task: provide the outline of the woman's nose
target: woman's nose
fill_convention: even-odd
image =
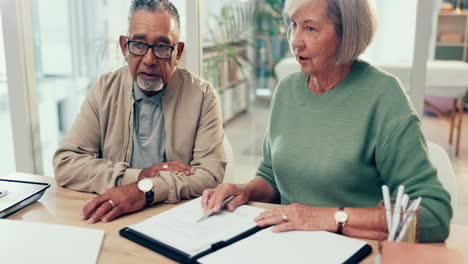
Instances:
[[[291,34],[291,36],[290,45],[293,52],[304,47],[304,41],[301,34],[298,32],[294,32],[294,30]]]

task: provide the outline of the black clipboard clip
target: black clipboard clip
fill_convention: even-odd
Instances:
[[[217,242],[211,245],[211,249],[214,251],[218,250],[228,245],[227,244],[225,241],[220,241],[218,242]]]
[[[7,195],[8,194],[8,190],[4,189],[1,189],[0,187],[0,198],[1,198]]]

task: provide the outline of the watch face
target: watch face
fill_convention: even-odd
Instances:
[[[340,223],[345,223],[347,221],[348,217],[347,213],[343,211],[339,211],[335,213],[335,220]]]
[[[150,179],[146,178],[139,181],[138,182],[138,187],[141,191],[146,192],[151,191],[153,187],[153,183]]]

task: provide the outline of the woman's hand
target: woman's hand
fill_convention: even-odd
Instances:
[[[279,206],[264,212],[254,219],[259,227],[263,227],[271,225],[275,225],[272,232],[281,232],[293,230],[323,230],[333,232],[337,232],[338,227],[334,215],[339,209],[335,207],[321,207],[307,206],[298,203],[285,206]],[[348,221],[343,228],[343,234],[347,236],[369,239],[380,240],[385,240],[388,235],[386,228],[385,212],[382,207],[362,208],[353,208],[347,207],[345,209],[349,217]]]
[[[293,230],[324,230],[333,232],[337,232],[337,225],[334,219],[334,215],[338,208],[324,207],[318,207],[308,206],[296,203],[291,205],[281,206],[268,210],[264,212],[254,219],[257,223],[258,226],[263,227],[271,225],[276,225],[272,230],[274,232],[281,232]]]
[[[226,204],[226,209],[231,212],[238,206],[244,204],[249,201],[249,193],[246,189],[244,185],[236,185],[227,183],[223,183],[213,189],[208,189],[203,192],[202,203],[202,208],[206,211],[211,209],[215,212],[220,212],[222,204],[225,199],[231,195],[234,195],[234,199]]]

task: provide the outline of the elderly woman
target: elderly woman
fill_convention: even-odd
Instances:
[[[286,0],[285,12],[291,19],[290,46],[301,66],[301,71],[290,75],[279,83],[271,103],[271,117],[263,145],[263,156],[254,179],[244,185],[224,184],[204,192],[202,202],[203,209],[220,210],[223,200],[230,195],[236,196],[226,207],[230,211],[247,201],[279,202],[283,205],[263,213],[255,219],[259,226],[276,225],[273,230],[277,232],[292,230],[324,230],[373,239],[385,239],[388,235],[384,209],[377,205],[382,198],[381,186],[387,184],[395,197],[399,185],[404,185],[411,200],[422,196],[419,241],[441,241],[447,238],[452,211],[450,204],[450,197],[436,177],[436,171],[428,159],[425,140],[421,132],[419,119],[396,78],[357,58],[367,47],[371,41],[375,28],[374,13],[367,0]]]

